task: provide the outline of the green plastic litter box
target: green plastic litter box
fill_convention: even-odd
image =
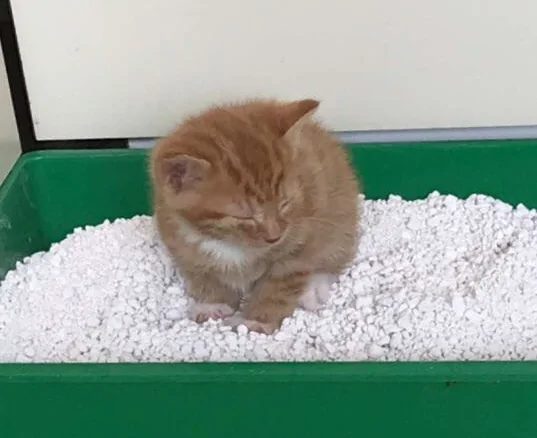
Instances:
[[[537,438],[537,362],[386,363],[362,363],[92,364],[23,365],[0,364],[0,438],[79,437],[147,438],[152,437],[269,437],[280,436],[329,437],[447,437]],[[0,189],[0,278],[25,256],[48,247],[62,238],[75,227],[150,212],[149,190],[146,166],[147,151],[133,150],[111,151],[41,151],[21,157]],[[367,197],[383,198],[392,193],[414,200],[434,190],[464,197],[476,192],[492,195],[510,203],[537,207],[537,140],[348,145],[349,154],[362,173]]]

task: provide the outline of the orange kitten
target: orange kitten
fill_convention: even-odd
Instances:
[[[360,209],[357,203],[358,185],[343,147],[310,117],[320,103],[311,99],[291,102],[260,100],[215,107],[185,121],[170,135],[162,139],[152,152],[151,170],[154,192],[154,212],[162,239],[174,258],[185,281],[188,294],[195,299],[191,317],[200,323],[210,318],[223,318],[234,327],[243,324],[252,330],[269,334],[279,328],[283,319],[291,315],[298,305],[310,310],[318,309],[328,299],[332,283],[354,257],[358,240],[357,221]]]

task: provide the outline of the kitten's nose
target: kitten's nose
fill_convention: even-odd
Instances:
[[[266,242],[271,244],[275,243],[281,238],[282,234],[282,229],[276,221],[268,221],[265,225],[264,239]]]
[[[277,242],[280,239],[281,235],[277,235],[279,236],[266,236],[264,240],[268,243],[272,244]]]

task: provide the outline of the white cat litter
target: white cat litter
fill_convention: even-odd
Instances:
[[[490,197],[475,195],[465,200],[433,193],[425,200],[409,202],[393,195],[386,201],[366,201],[363,222],[364,235],[354,264],[339,280],[326,307],[315,313],[299,310],[284,322],[282,329],[272,336],[249,333],[242,326],[236,334],[219,322],[209,321],[201,326],[185,318],[188,301],[181,282],[160,242],[150,217],[137,217],[77,230],[48,252],[35,254],[16,266],[0,286],[0,362],[254,361],[287,361],[537,359],[537,212],[519,205],[516,209]]]

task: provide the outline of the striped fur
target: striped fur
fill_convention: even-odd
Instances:
[[[163,241],[173,256],[187,284],[188,293],[199,303],[224,304],[241,311],[229,322],[234,325],[245,323],[253,330],[271,332],[278,328],[284,318],[290,315],[299,304],[307,303],[311,307],[317,291],[330,289],[318,278],[333,278],[352,260],[358,243],[357,221],[360,213],[356,202],[359,186],[341,145],[310,117],[320,103],[311,99],[289,102],[259,100],[213,107],[184,121],[175,131],[161,140],[152,152],[151,161],[155,217]],[[205,306],[203,316],[193,315],[197,321],[222,316],[222,312],[213,314],[205,310],[218,307]],[[241,299],[245,304],[239,309]]]

